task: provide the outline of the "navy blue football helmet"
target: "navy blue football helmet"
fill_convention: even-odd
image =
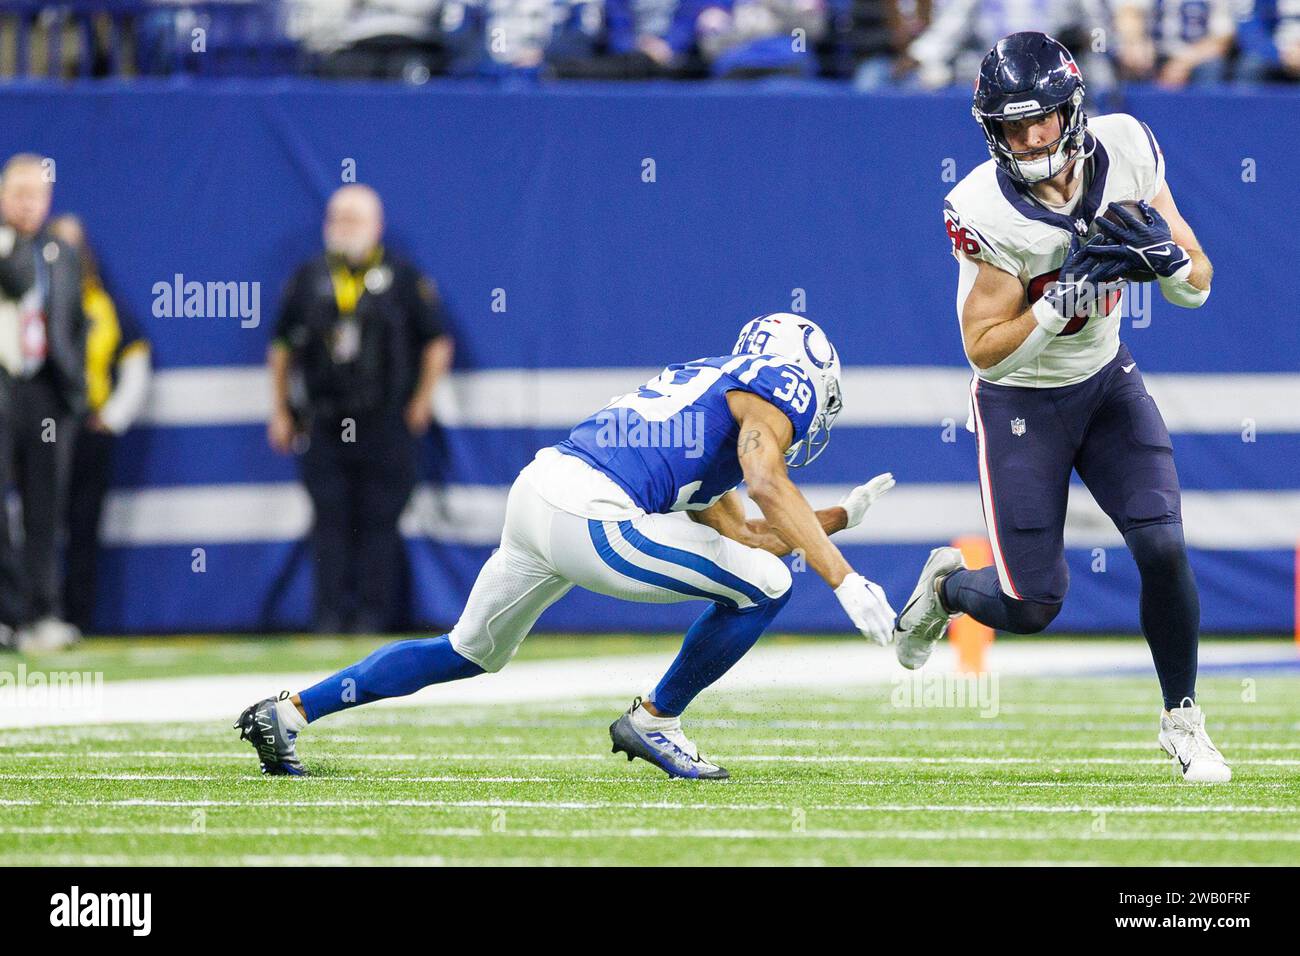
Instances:
[[[1018,32],[1001,39],[983,59],[975,90],[972,112],[984,132],[990,154],[1000,168],[1018,182],[1029,183],[1050,179],[1061,172],[1074,158],[1084,156],[1087,117],[1083,107],[1085,88],[1082,75],[1069,51],[1060,42],[1041,32]],[[1061,134],[1056,141],[1034,150],[1015,151],[1008,145],[1003,128],[1004,121],[1040,117],[1055,111],[1060,113]]]

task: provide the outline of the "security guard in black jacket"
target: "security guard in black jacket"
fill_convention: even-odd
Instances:
[[[369,186],[347,185],[330,197],[324,227],[326,254],[303,265],[289,281],[268,358],[275,402],[268,428],[269,443],[280,452],[300,451],[303,480],[314,506],[313,542],[316,562],[316,631],[323,633],[372,633],[387,630],[394,621],[394,600],[403,564],[398,522],[416,482],[416,441],[432,424],[434,387],[450,365],[452,350],[433,283],[380,245],[383,226],[381,199]]]
[[[81,267],[76,251],[50,234],[46,221],[52,197],[53,165],[35,154],[17,154],[8,160],[0,177],[0,357],[0,495],[12,480],[21,498],[24,540],[20,554],[13,545],[4,508],[0,512],[0,641],[7,638],[23,651],[57,650],[74,642],[80,634],[61,619],[61,570],[58,558],[64,524],[65,499],[77,421],[85,402],[85,352],[86,322],[81,303]]]

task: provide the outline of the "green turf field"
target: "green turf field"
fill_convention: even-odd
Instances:
[[[1200,788],[1178,782],[1155,746],[1154,682],[1147,678],[1002,678],[996,718],[982,717],[979,707],[900,707],[891,686],[845,691],[706,693],[689,714],[687,732],[734,776],[727,783],[674,782],[649,765],[610,755],[606,726],[628,702],[616,692],[603,699],[529,704],[359,709],[314,725],[302,738],[300,753],[315,775],[308,779],[265,779],[227,721],[0,730],[0,865],[84,864],[433,863],[458,864],[1297,864],[1300,855],[1300,675],[1291,669],[1203,677],[1200,692],[1212,734],[1235,768],[1232,784]],[[109,679],[331,667],[352,660],[376,642],[355,641],[89,642],[56,666],[101,668]],[[542,639],[527,643],[520,660],[672,650],[664,639],[604,638],[597,641]]]

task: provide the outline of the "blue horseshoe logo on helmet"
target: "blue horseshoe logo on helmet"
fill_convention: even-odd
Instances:
[[[824,361],[817,358],[814,354],[810,346],[810,337],[814,330],[814,326],[805,324],[803,327],[803,339],[805,352],[811,362],[819,368],[824,370],[830,367],[834,359],[834,347],[827,342],[831,350],[830,357]]]

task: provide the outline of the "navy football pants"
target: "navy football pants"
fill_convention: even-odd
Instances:
[[[1121,345],[1116,357],[1096,375],[1077,385],[1041,389],[1005,386],[974,380],[972,390],[978,441],[981,495],[996,568],[952,574],[943,586],[944,603],[988,625],[1024,634],[1043,630],[1058,613],[1069,583],[1063,539],[1071,472],[1075,471],[1124,537],[1142,574],[1141,625],[1151,648],[1167,706],[1177,706],[1183,697],[1194,697],[1199,617],[1199,602],[1182,535],[1180,490],[1168,430],[1127,348]]]

